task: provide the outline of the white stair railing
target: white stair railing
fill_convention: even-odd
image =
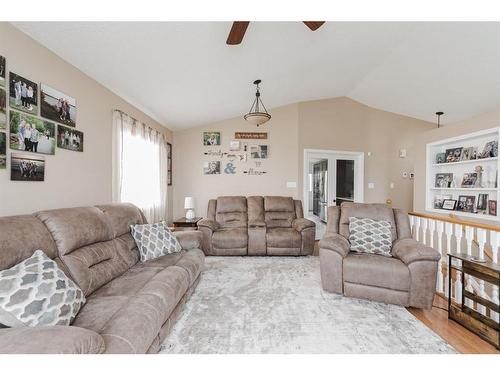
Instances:
[[[500,235],[500,227],[465,221],[450,217],[444,217],[410,212],[409,217],[413,236],[416,240],[436,249],[441,255],[436,286],[437,293],[446,298],[451,295],[452,301],[461,304],[462,294],[462,279],[460,271],[449,272],[447,254],[462,253],[488,259],[494,263],[499,263]],[[464,280],[466,290],[495,303],[499,303],[499,291],[498,286],[492,285],[467,274]],[[466,298],[466,305],[489,317],[497,322],[499,321],[499,314],[485,307]],[[448,280],[451,276],[451,290],[448,290]]]

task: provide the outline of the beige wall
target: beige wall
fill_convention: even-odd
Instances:
[[[68,94],[77,100],[77,130],[84,131],[84,153],[79,153],[56,148],[56,156],[45,155],[46,163],[45,182],[26,182],[10,181],[10,150],[7,151],[7,169],[0,171],[0,216],[29,213],[39,210],[84,205],[91,205],[112,202],[112,109],[119,109],[138,119],[166,133],[167,137],[171,139],[171,132],[149,117],[39,44],[7,23],[0,23],[0,55],[5,56],[7,60],[7,69],[39,83],[43,82]]]
[[[415,176],[414,207],[417,212],[425,212],[425,198],[426,152],[426,147],[427,143],[441,140],[452,137],[464,135],[473,132],[485,129],[494,128],[500,126],[500,109],[466,120],[451,124],[438,128],[435,127],[432,131],[419,135],[415,140],[416,150],[416,159],[418,162],[415,166],[416,178]]]
[[[262,162],[263,168],[268,174],[261,176],[249,176],[240,174],[241,170],[253,166],[253,160],[238,165],[238,174],[234,175],[206,176],[202,174],[203,161],[211,159],[203,155],[205,149],[219,149],[219,147],[204,147],[201,140],[203,131],[222,131],[222,148],[225,152],[236,131],[258,131],[239,117],[204,126],[174,132],[174,217],[184,216],[183,202],[184,196],[195,196],[197,205],[196,210],[198,215],[205,216],[208,199],[223,195],[287,195],[302,199],[303,154],[305,148],[365,152],[365,200],[369,202],[384,202],[389,198],[393,200],[393,205],[409,210],[412,208],[413,191],[413,181],[401,177],[402,171],[413,172],[414,140],[416,135],[434,127],[430,123],[370,108],[347,98],[336,98],[324,100],[307,102],[272,109],[272,120],[262,127],[262,131],[268,131],[269,159]],[[399,148],[407,148],[407,156],[404,160],[399,158]],[[286,188],[286,182],[297,182],[297,188]],[[370,190],[366,188],[367,182],[375,182],[375,189]],[[393,191],[389,187],[390,181],[396,185]],[[257,144],[258,140],[247,142]],[[366,155],[370,151],[372,156]]]

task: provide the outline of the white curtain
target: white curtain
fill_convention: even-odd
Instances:
[[[142,209],[149,223],[167,219],[167,143],[163,134],[116,109],[113,114],[113,201],[118,202],[131,202]]]

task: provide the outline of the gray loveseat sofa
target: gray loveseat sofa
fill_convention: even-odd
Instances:
[[[138,208],[129,204],[114,204],[92,207],[81,207],[38,212],[32,215],[6,217],[0,218],[0,270],[7,269],[26,259],[39,249],[56,261],[67,276],[77,283],[86,296],[87,302],[81,309],[71,326],[59,326],[35,328],[0,328],[0,353],[154,353],[167,335],[184,304],[198,283],[200,274],[204,266],[204,255],[201,249],[201,232],[189,231],[175,233],[183,249],[180,253],[168,255],[143,263],[139,262],[139,254],[134,240],[130,233],[130,224],[145,224],[145,218]]]
[[[388,303],[427,309],[431,309],[435,291],[438,266],[440,255],[437,251],[418,242],[412,238],[409,220],[406,213],[383,204],[342,203],[340,207],[334,206],[328,208],[328,217],[327,230],[320,243],[320,264],[321,280],[323,289],[329,292],[344,294],[346,296],[369,299]],[[368,218],[378,220],[385,220],[390,222],[393,242],[392,251],[392,257],[362,253],[355,253],[350,251],[349,236],[349,217]]]
[[[203,249],[206,255],[265,255],[288,256],[311,255],[314,249],[315,233],[315,223],[304,218],[301,201],[290,197],[274,196],[252,196],[248,197],[236,196],[224,196],[209,201],[207,213],[207,218],[198,222],[198,226],[203,235]]]

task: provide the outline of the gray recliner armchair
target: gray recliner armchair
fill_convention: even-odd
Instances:
[[[320,269],[322,286],[327,292],[339,293],[349,297],[363,298],[388,303],[427,309],[431,308],[435,293],[438,265],[440,254],[434,249],[418,242],[412,238],[408,214],[398,209],[394,209],[384,204],[343,203],[340,207],[334,206],[328,208],[328,220],[326,233],[320,243]],[[368,218],[376,220],[385,220],[390,222],[393,242],[391,253],[392,257],[371,254],[350,252],[349,237],[349,217]]]

